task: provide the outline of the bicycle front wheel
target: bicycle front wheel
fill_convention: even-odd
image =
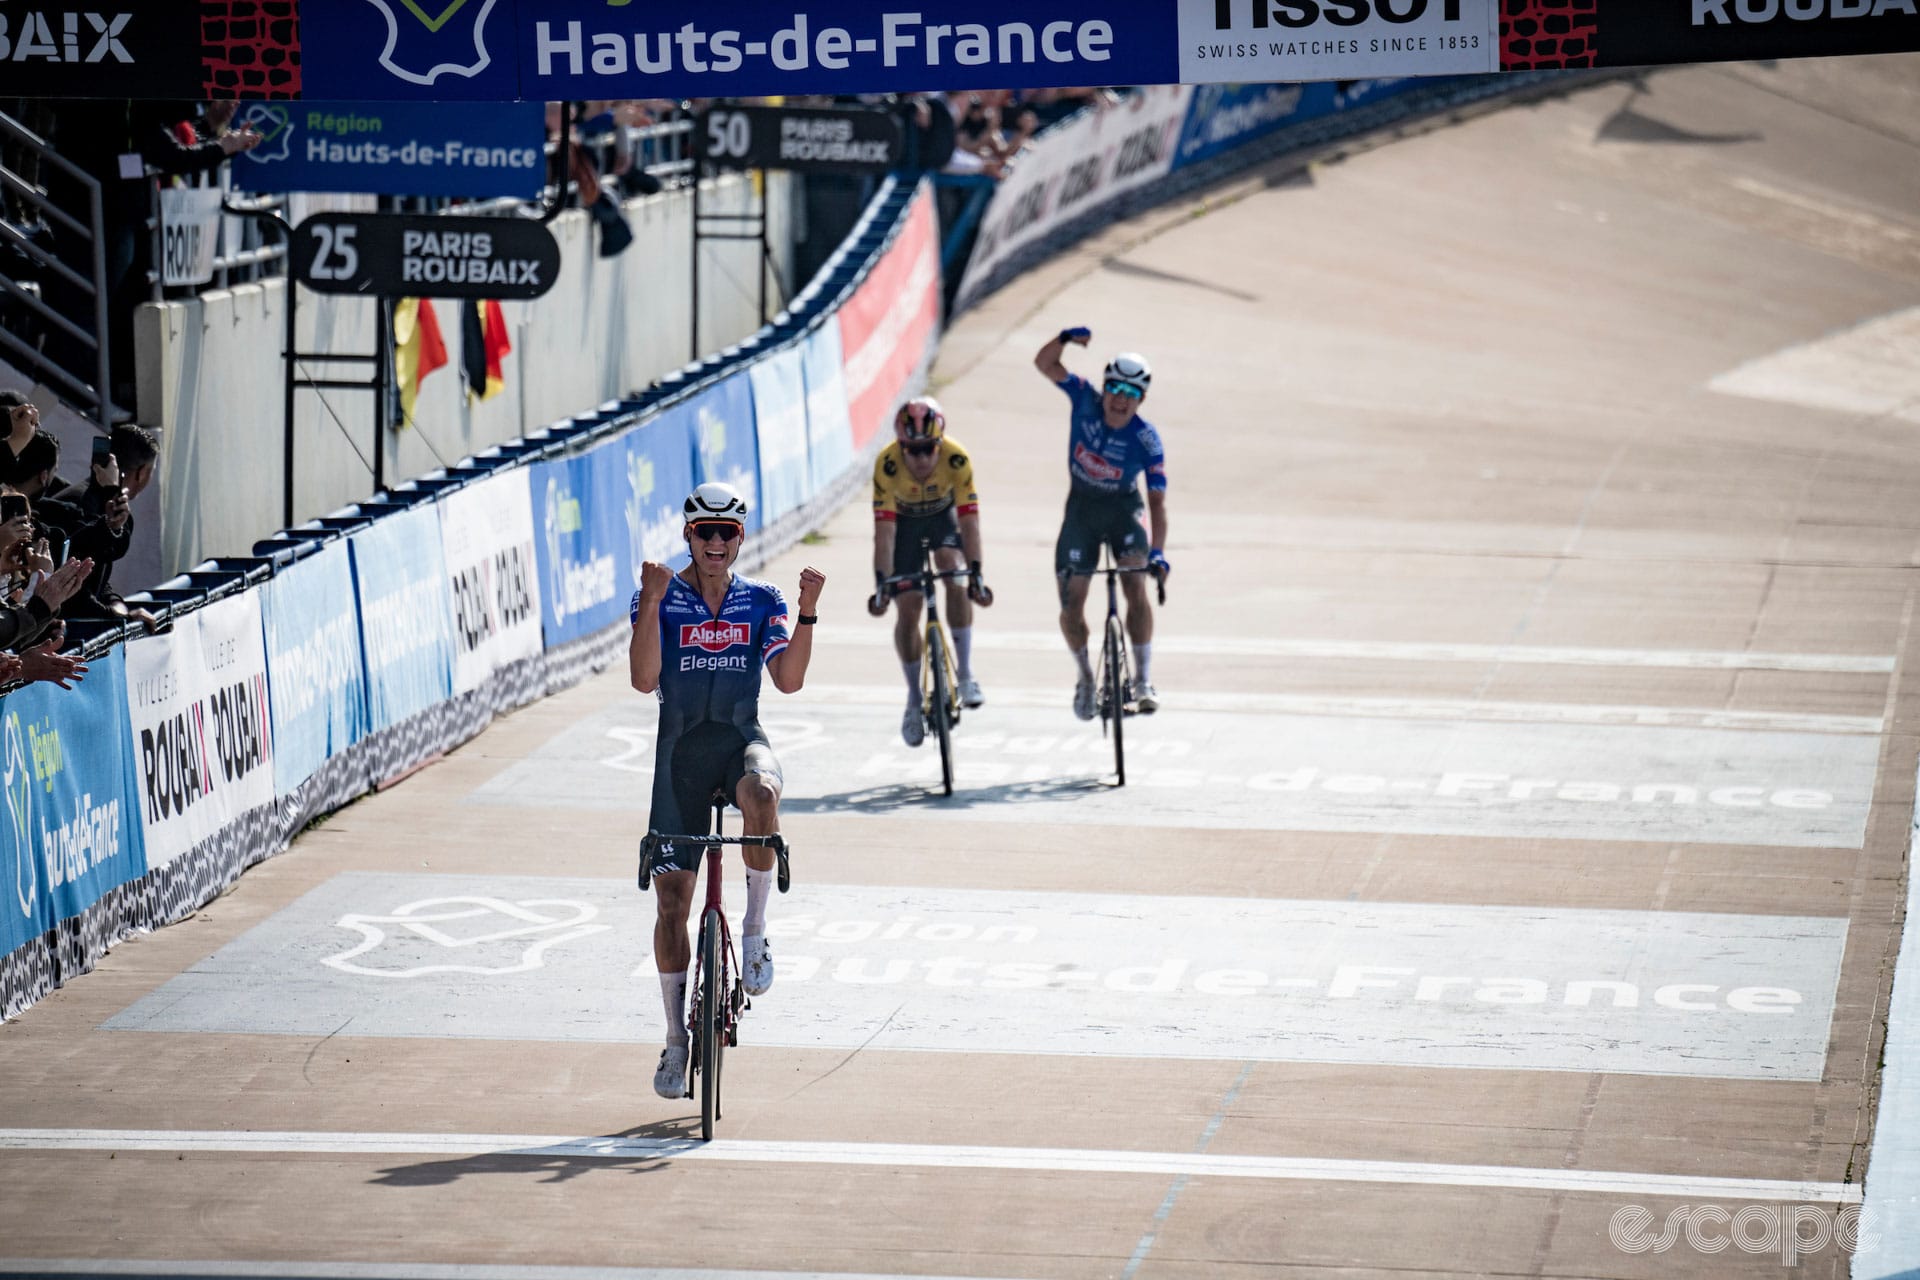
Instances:
[[[953,793],[952,715],[952,689],[948,674],[948,660],[944,632],[938,627],[929,627],[925,659],[930,669],[932,681],[929,714],[937,733],[940,752],[943,794],[950,797]]]
[[[1126,698],[1126,641],[1121,622],[1117,617],[1110,616],[1107,621],[1103,653],[1105,660],[1103,678],[1106,685],[1106,700],[1111,712],[1117,785],[1124,786],[1126,781],[1123,740],[1123,728]]]
[[[723,926],[719,911],[709,909],[703,920],[700,945],[700,988],[698,997],[697,1026],[703,1142],[713,1140],[715,1122],[720,1116],[721,1071],[725,1044],[725,1017],[722,1006],[728,995],[721,989],[722,979],[721,951]]]

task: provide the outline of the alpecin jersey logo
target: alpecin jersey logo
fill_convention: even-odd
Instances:
[[[1123,469],[1083,443],[1076,442],[1074,449],[1074,458],[1076,463],[1087,476],[1095,480],[1114,482],[1121,480],[1124,474]]]
[[[432,85],[443,73],[472,78],[491,64],[483,29],[498,0],[367,0],[386,18],[387,38],[378,63],[394,76],[414,84]]]
[[[697,648],[710,653],[721,653],[732,647],[751,644],[751,630],[746,623],[710,620],[702,622],[680,625],[680,644],[682,648]]]

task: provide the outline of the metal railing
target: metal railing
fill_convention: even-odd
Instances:
[[[44,172],[47,164],[84,191],[87,205],[85,222],[61,207],[40,182],[28,180],[0,161],[0,186],[17,206],[32,209],[39,221],[72,238],[81,251],[75,256],[88,274],[36,243],[26,227],[0,217],[0,243],[19,255],[36,277],[15,279],[13,273],[0,267],[0,293],[43,328],[39,345],[16,331],[14,325],[0,325],[0,348],[22,362],[27,370],[53,387],[104,431],[111,425],[106,257],[101,187],[99,181],[56,153],[45,140],[12,117],[0,111],[0,134],[11,146],[36,157]],[[85,301],[68,315],[47,303],[43,284],[60,280]],[[45,338],[57,332],[70,341],[78,357],[58,360],[44,350]]]

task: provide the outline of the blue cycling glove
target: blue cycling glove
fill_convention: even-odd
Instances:
[[[1060,330],[1058,340],[1064,343],[1077,341],[1085,342],[1091,339],[1091,331],[1089,327],[1080,326]]]
[[[1162,578],[1170,575],[1170,563],[1161,548],[1152,548],[1149,553],[1149,566],[1157,571]]]

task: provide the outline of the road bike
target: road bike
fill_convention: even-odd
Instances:
[[[1076,569],[1068,571],[1075,576],[1105,576],[1107,588],[1107,610],[1097,671],[1096,705],[1104,737],[1111,730],[1117,780],[1116,785],[1124,786],[1126,781],[1123,737],[1124,717],[1139,713],[1130,703],[1131,675],[1130,652],[1118,605],[1118,577],[1127,574],[1151,574],[1155,579],[1158,603],[1164,606],[1166,599],[1165,574],[1155,566],[1124,567],[1108,564],[1094,569]]]
[[[915,574],[891,579],[885,584],[889,598],[907,591],[919,590],[925,602],[926,622],[922,672],[922,711],[928,725],[936,732],[939,741],[943,795],[952,796],[954,771],[952,731],[958,725],[962,711],[956,667],[951,642],[939,614],[935,586],[938,582],[972,577],[968,569],[935,570],[932,565],[929,545],[923,540],[921,566]]]
[[[676,842],[704,847],[707,873],[705,901],[693,956],[694,970],[689,982],[692,998],[689,1014],[690,1053],[686,1097],[693,1098],[696,1079],[701,1106],[702,1140],[712,1141],[715,1121],[720,1118],[721,1075],[725,1049],[738,1044],[738,1025],[745,1010],[751,1007],[740,978],[730,928],[722,904],[722,849],[728,845],[770,847],[776,855],[778,891],[785,894],[790,886],[789,849],[780,835],[727,837],[722,833],[725,803],[716,797],[714,835],[678,835],[649,831],[641,843],[638,882],[642,892],[650,888],[656,854]]]

